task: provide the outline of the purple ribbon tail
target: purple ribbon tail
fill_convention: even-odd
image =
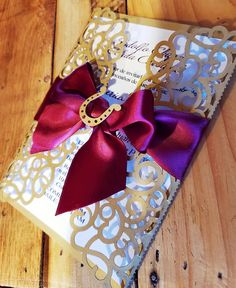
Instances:
[[[156,130],[156,134],[153,139],[146,152],[164,169],[173,176],[180,180],[183,180],[185,174],[200,141],[204,131],[208,124],[209,120],[200,116],[186,112],[163,110],[159,110],[155,112]]]

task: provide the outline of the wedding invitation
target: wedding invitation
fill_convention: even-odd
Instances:
[[[62,246],[71,251],[75,257],[90,269],[96,278],[106,283],[107,287],[130,287],[135,272],[139,267],[161,224],[174,198],[182,180],[169,172],[165,167],[156,163],[150,153],[139,153],[123,129],[115,130],[115,136],[125,145],[127,152],[126,188],[113,194],[109,197],[78,209],[55,215],[70,167],[78,152],[90,139],[95,128],[87,125],[77,131],[57,147],[49,151],[30,153],[33,142],[32,136],[37,126],[36,120],[32,126],[1,184],[0,188],[4,199],[29,218],[50,236],[58,240]],[[79,67],[90,61],[97,81],[97,91],[102,91],[101,96],[111,105],[115,104],[123,106],[136,90],[151,90],[154,97],[154,111],[159,112],[164,110],[182,112],[210,121],[235,67],[236,61],[236,31],[228,32],[224,27],[204,28],[195,28],[185,25],[116,14],[107,9],[101,10],[97,9],[93,14],[78,44],[69,56],[59,78],[66,79]],[[89,174],[86,182],[95,181]],[[109,177],[104,177],[103,182],[110,182]]]

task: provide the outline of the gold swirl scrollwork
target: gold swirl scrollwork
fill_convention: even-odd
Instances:
[[[203,117],[211,118],[236,65],[236,47],[235,43],[236,35],[236,31],[228,32],[227,29],[221,26],[217,26],[212,28],[195,28],[189,32],[183,31],[174,32],[167,41],[163,41],[157,44],[149,58],[146,65],[146,73],[140,80],[138,84],[138,88],[143,86],[147,89],[152,89],[155,97],[155,105],[164,108],[190,112],[201,115]]]
[[[18,150],[14,160],[9,167],[7,172],[1,183],[0,189],[9,197],[14,200],[19,201],[25,205],[30,204],[35,198],[39,198],[43,196],[48,188],[52,185],[55,178],[56,169],[61,167],[66,160],[68,155],[72,155],[76,150],[76,146],[75,142],[71,142],[70,139],[66,141],[53,150],[41,153],[34,154],[30,154],[30,149],[32,145],[32,134],[36,126],[35,122],[26,136],[23,144]],[[84,129],[78,131],[75,136],[89,133],[90,128]]]
[[[173,44],[169,41],[161,41],[156,45],[146,63],[146,74],[142,76],[138,83],[137,82],[137,86],[136,90],[139,90],[142,86],[142,85],[147,89],[153,89],[153,88],[157,89],[163,80],[163,79],[168,78],[171,71],[171,68],[175,59],[175,48]]]
[[[69,57],[60,76],[62,78],[67,77],[75,68],[90,60],[96,74],[97,72],[101,80],[100,82],[106,86],[113,72],[113,68],[114,64],[120,57],[123,52],[124,45],[126,42],[127,37],[125,33],[125,21],[118,19],[116,14],[108,9],[95,9],[91,17],[91,20],[79,40],[79,42]],[[70,144],[69,140],[65,142],[56,149],[52,151],[30,155],[29,151],[32,143],[32,133],[36,126],[35,122],[25,139],[25,142],[18,152],[13,162],[10,166],[7,173],[2,182],[0,188],[8,196],[15,200],[19,200],[25,205],[31,203],[33,199],[42,197],[47,189],[52,185],[52,182],[55,177],[55,170],[65,162],[67,155],[73,153],[75,149],[75,144]],[[89,129],[76,132],[79,134],[88,133]],[[96,60],[98,67],[95,67],[94,60]]]
[[[124,190],[102,201],[73,212],[70,219],[71,225],[74,231],[71,235],[71,245],[82,254],[83,263],[88,265],[94,272],[95,276],[106,283],[107,287],[115,287],[111,281],[116,274],[118,279],[122,279],[120,285],[125,285],[142,252],[148,245],[152,236],[153,227],[158,221],[162,209],[167,205],[170,198],[176,191],[179,181],[175,179],[154,162],[149,155],[136,153],[129,161],[133,166],[133,171],[127,175],[127,188]],[[104,274],[102,278],[98,271],[98,263],[104,267]],[[86,241],[81,245],[81,240],[86,236]]]
[[[96,60],[99,69],[100,75],[99,75],[101,83],[107,86],[109,80],[113,73],[114,64],[122,55],[127,38],[125,31],[126,24],[124,20],[118,19],[116,14],[108,8],[102,9],[99,8],[94,10],[88,25],[79,40],[77,45],[68,58],[64,68],[61,73],[61,77],[63,78],[67,76],[79,66],[89,61]]]
[[[112,279],[121,279],[120,287],[126,287],[145,252],[148,248],[167,210],[174,197],[180,182],[169,174],[153,161],[149,155],[136,153],[128,162],[132,163],[133,171],[127,174],[127,186],[125,190],[93,205],[83,208],[78,215],[78,211],[74,211],[71,215],[71,225],[73,229],[71,236],[71,243],[76,250],[80,251],[83,256],[83,262],[89,266],[99,280],[103,280],[108,287],[113,287]],[[137,88],[151,89],[154,93],[156,106],[199,114],[204,117],[211,118],[235,65],[235,48],[230,41],[236,34],[228,33],[225,28],[217,27],[210,29],[197,29],[193,32],[174,32],[167,41],[163,41],[157,44],[146,64],[146,73],[137,84]],[[100,263],[104,271],[103,278],[98,272],[98,265],[93,263]],[[91,234],[85,243],[81,243],[80,239]],[[207,36],[209,43],[205,44]],[[220,30],[221,37],[217,38]],[[224,62],[223,67],[219,58]]]

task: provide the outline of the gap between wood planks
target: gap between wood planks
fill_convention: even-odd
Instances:
[[[41,255],[40,263],[39,280],[39,288],[45,288],[45,279],[48,279],[48,260],[49,254],[48,252],[49,246],[48,244],[49,238],[46,233],[42,232],[42,236]],[[54,21],[53,29],[52,46],[51,65],[51,79],[50,84],[52,85],[55,76],[54,73],[54,57],[55,47],[56,29],[56,25],[57,5],[57,0],[55,4]]]
[[[44,288],[48,286],[47,282],[48,278],[48,269],[49,247],[49,238],[43,231],[42,236],[41,254],[40,267],[40,271],[39,288]],[[51,68],[51,84],[53,83],[53,79],[57,76],[55,72],[55,52],[57,23],[57,12],[58,6],[56,1],[56,4],[54,18],[54,26],[53,35],[52,42],[53,40],[52,47]],[[120,1],[120,5],[115,9],[113,10],[118,10],[115,12],[118,12],[127,13],[128,9],[127,4],[128,6],[127,1]],[[139,288],[138,279],[138,271],[136,271],[134,279],[134,282],[133,287],[135,288]],[[92,4],[91,4],[93,8],[100,7],[104,8],[99,1],[92,1]],[[80,267],[83,267],[82,263]],[[122,4],[121,2],[126,2]]]

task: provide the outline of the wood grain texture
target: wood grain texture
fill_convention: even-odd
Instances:
[[[26,0],[12,1],[2,0],[0,3],[0,32],[1,36],[0,45],[0,61],[1,65],[0,82],[1,97],[0,98],[0,119],[1,125],[0,152],[0,178],[12,160],[17,149],[23,140],[26,132],[31,125],[33,116],[39,103],[44,96],[50,84],[52,39],[53,32],[55,1],[24,1]],[[38,229],[29,221],[21,215],[7,203],[0,204],[0,285],[23,288],[26,287],[39,287],[42,237],[42,232]]]
[[[80,1],[66,0],[68,1],[58,0],[57,3],[56,24],[55,29],[55,41],[53,73],[54,77],[58,75],[63,67],[65,61],[72,49],[78,41],[79,36],[83,31],[91,15],[91,6],[90,1],[84,0]],[[98,288],[103,287],[101,283],[93,279],[88,271],[66,251],[62,250],[60,246],[52,239],[48,239],[48,245],[46,245],[45,258],[45,264],[43,283],[44,287],[52,288],[56,287],[58,288],[93,287],[96,285]]]
[[[128,8],[128,14],[210,26],[221,23],[230,28],[235,28],[236,10],[235,0],[200,1],[186,0],[133,0],[121,1],[57,0],[57,13],[55,13],[55,0],[27,0],[11,1],[1,0],[0,5],[0,31],[2,36],[0,42],[0,62],[5,72],[0,74],[0,83],[1,95],[0,99],[1,139],[0,174],[6,169],[31,122],[38,105],[48,89],[53,74],[54,78],[60,71],[67,56],[71,50],[88,19],[93,7],[103,7],[109,5],[123,13]],[[197,156],[185,182],[139,272],[135,288],[154,288],[149,277],[155,271],[160,279],[156,287],[163,288],[236,288],[236,263],[235,259],[236,241],[236,132],[236,85],[231,84],[225,95],[226,99],[221,105],[221,111],[208,129],[202,148]],[[94,280],[86,270],[55,242],[44,235],[33,225],[7,204],[0,204],[0,286],[23,287],[77,288],[104,287]],[[40,259],[43,267],[40,276]],[[235,76],[230,83],[235,83]]]
[[[59,0],[57,3],[57,8],[55,32],[55,39],[54,62],[53,73],[55,76],[59,74],[67,57],[78,39],[78,37],[84,29],[90,17],[92,9],[96,7],[104,7],[104,1],[96,1],[100,3],[93,2],[91,6],[91,2],[86,0],[80,1],[69,1]],[[66,251],[61,249],[61,248],[53,239],[49,239],[48,244],[48,250],[45,254],[45,259],[48,269],[44,273],[44,278],[43,282],[45,287],[52,288],[56,287],[60,288],[69,287],[74,288],[93,287],[102,288],[103,284],[92,277],[92,273],[77,261]],[[114,1],[109,4],[115,5],[115,1]],[[116,9],[119,10],[121,6]]]
[[[7,203],[2,203],[0,206],[0,275],[0,285],[20,288],[26,288],[31,287],[39,288],[40,274],[41,248],[42,240],[42,232],[35,226]]]
[[[223,24],[225,26],[230,29],[236,29],[236,0],[198,0],[200,1],[191,0],[127,0],[128,14],[145,17],[180,22],[178,23],[192,24],[196,25],[197,24],[204,26],[211,26],[219,24]]]
[[[60,73],[68,56],[75,45],[76,45],[80,35],[82,33],[90,18],[92,9],[91,8],[90,0],[79,0],[81,1],[67,0],[69,1],[58,0],[57,3],[56,19],[55,32],[55,46],[53,58],[54,59],[53,72],[54,78]]]
[[[139,288],[151,287],[150,275],[154,270],[160,278],[158,287],[163,288],[201,287],[211,288],[236,287],[236,262],[234,257],[236,246],[236,164],[235,160],[236,140],[236,121],[235,117],[236,101],[236,87],[235,83],[236,77],[234,76],[225,94],[225,99],[221,104],[221,112],[216,113],[217,120],[213,120],[207,131],[207,135],[190,171],[176,199],[139,272]],[[222,23],[230,29],[235,28],[236,10],[236,1],[191,1],[187,0],[163,1],[128,0],[128,14],[175,21],[191,24],[211,26]],[[156,256],[157,249],[159,254],[159,258],[157,263]]]

